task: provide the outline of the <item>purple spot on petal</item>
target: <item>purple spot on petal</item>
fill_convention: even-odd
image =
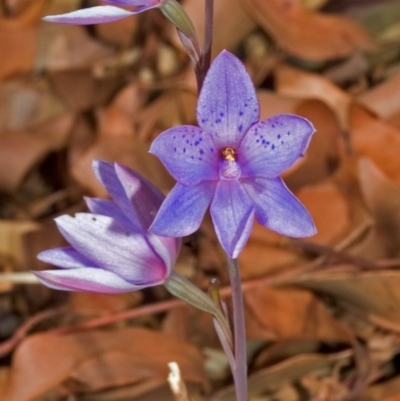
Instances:
[[[241,124],[238,128],[239,132],[242,132],[243,127]]]
[[[199,151],[199,152],[201,155],[205,153],[204,152],[201,148]]]
[[[281,135],[278,135],[277,138],[280,139],[281,137]]]
[[[287,132],[288,137],[290,134],[290,132]]]
[[[186,148],[183,148],[183,152],[186,153]]]
[[[271,146],[271,150],[274,150],[275,149],[275,145],[273,143]]]
[[[243,111],[239,111],[239,116],[243,116],[244,112],[243,114]]]
[[[221,119],[217,119],[216,118],[215,123],[217,123],[217,124],[221,122]]]

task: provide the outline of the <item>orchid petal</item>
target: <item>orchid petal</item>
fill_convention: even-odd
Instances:
[[[86,25],[104,23],[116,21],[146,10],[140,9],[142,10],[129,11],[113,6],[96,6],[93,7],[82,9],[63,14],[48,16],[44,17],[43,20],[50,22],[79,25]]]
[[[166,272],[164,264],[159,256],[153,251],[145,237],[141,234],[133,233],[124,225],[120,222],[107,216],[96,215],[85,213],[78,213],[75,218],[68,216],[62,216],[55,219],[58,227],[65,239],[80,253],[94,262],[97,266],[113,272],[123,278],[131,282],[137,283],[146,282],[150,280],[158,281],[165,277]]]
[[[64,247],[62,248],[58,248],[47,250],[42,252],[38,255],[38,259],[46,263],[51,264],[58,267],[68,269],[85,267],[86,266],[91,266],[95,267],[95,263],[94,263],[71,247]]]
[[[178,181],[185,185],[195,185],[200,182],[206,180],[213,180],[218,178],[218,150],[215,146],[212,138],[200,128],[193,126],[181,126],[167,130],[156,138],[151,145],[150,152],[158,157],[173,177]]]
[[[165,197],[159,189],[154,186],[148,181],[127,167],[117,163],[115,163],[115,172],[121,184],[130,203],[130,210],[134,212],[135,215],[135,219],[143,230],[146,232],[153,221],[160,206]]]
[[[156,211],[159,207],[163,198],[162,193],[145,180],[139,175],[128,168],[102,161],[97,160],[93,162],[93,169],[96,176],[106,189],[123,213],[131,222],[137,231],[146,232],[155,215]]]
[[[250,235],[254,219],[254,203],[248,195],[238,180],[227,180],[225,181],[219,181],[216,190],[211,206],[210,211],[218,238],[224,249],[231,258],[236,258],[244,247]]]
[[[136,225],[132,224],[131,220],[127,218],[115,202],[105,199],[84,197],[87,206],[91,213],[101,215],[107,216],[119,221],[123,224],[129,226],[131,230],[135,232],[139,232],[139,231]]]
[[[167,237],[160,236],[150,233],[147,234],[147,239],[157,254],[163,261],[166,268],[166,276],[169,276],[172,271],[180,250],[181,248],[181,238]]]
[[[217,148],[222,148],[228,146],[236,148],[245,133],[259,118],[259,105],[253,84],[243,64],[233,55],[224,50],[213,62],[206,76],[199,98],[197,106],[197,117],[199,126],[212,135]]]
[[[43,284],[51,288],[59,290],[78,291],[83,291],[101,293],[107,293],[111,294],[116,293],[120,293],[137,290],[144,287],[144,285],[135,285],[124,280],[117,275],[109,271],[97,268],[87,267],[73,269],[38,271],[33,272]],[[156,285],[156,283],[151,283],[151,285]]]
[[[256,217],[259,223],[274,231],[286,236],[297,238],[298,237],[306,237],[314,235],[316,231],[312,218],[306,209],[292,193],[288,189],[281,178],[270,179],[262,178],[249,178],[242,181],[244,187],[249,195],[256,204]]]
[[[245,135],[238,150],[238,154],[241,159],[242,177],[256,177],[275,178],[297,161],[303,155],[307,148],[315,130],[312,124],[306,119],[295,115],[285,114],[281,114],[260,122],[252,127]]]
[[[187,186],[177,183],[168,195],[166,199],[163,203],[152,225],[149,230],[156,234],[168,237],[182,237],[190,234],[197,230],[211,201],[215,191],[216,181],[205,181],[195,186]]]

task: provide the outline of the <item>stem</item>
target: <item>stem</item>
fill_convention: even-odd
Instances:
[[[210,66],[211,61],[212,41],[213,37],[214,13],[214,0],[205,0],[205,30],[204,39],[203,58],[203,62],[202,62],[205,72],[207,72]]]
[[[247,365],[246,342],[243,296],[239,268],[237,259],[232,259],[228,257],[228,264],[230,279],[232,294],[233,315],[234,329],[234,347],[235,365],[233,371],[236,393],[236,397],[237,401],[248,401],[247,374]]]
[[[214,0],[205,0],[205,22],[204,43],[201,56],[199,62],[195,67],[195,71],[198,89],[199,94],[205,77],[207,73],[210,66],[211,60],[212,43],[213,35],[214,6]]]

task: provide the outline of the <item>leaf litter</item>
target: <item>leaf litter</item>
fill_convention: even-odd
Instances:
[[[196,89],[190,64],[174,31],[156,11],[96,27],[65,26],[41,22],[42,15],[62,13],[82,7],[80,0],[4,0],[0,6],[0,80],[0,317],[0,399],[9,401],[173,399],[166,383],[169,361],[177,361],[191,399],[234,400],[230,374],[209,317],[170,298],[162,287],[126,295],[61,294],[23,281],[23,273],[45,267],[35,258],[39,251],[65,244],[51,219],[61,214],[83,211],[82,195],[106,196],[90,170],[92,158],[123,162],[141,173],[167,193],[174,181],[148,150],[151,141],[162,131],[174,125],[195,124]],[[256,225],[240,260],[247,318],[250,400],[395,401],[400,393],[399,345],[400,323],[400,214],[400,94],[399,9],[397,1],[222,0],[215,2],[214,56],[225,47],[241,57],[257,85],[263,119],[278,113],[296,113],[312,121],[318,130],[305,157],[284,174],[285,181],[311,212],[320,232],[306,241],[285,238]],[[184,248],[176,269],[206,290],[211,278],[217,277],[223,298],[229,295],[225,261],[208,218],[197,233],[184,239]],[[201,39],[204,32],[203,2],[196,0],[182,0]]]

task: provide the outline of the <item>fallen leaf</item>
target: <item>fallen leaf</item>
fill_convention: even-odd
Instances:
[[[342,130],[347,130],[349,122],[349,108],[353,100],[348,94],[335,85],[329,80],[318,74],[303,71],[281,63],[275,70],[276,88],[278,93],[283,95],[297,97],[304,99],[308,99],[312,98],[320,100],[329,106],[335,113],[339,121],[340,126]]]
[[[316,376],[327,375],[333,370],[335,366],[339,362],[346,364],[351,362],[352,351],[347,350],[334,354],[327,355],[315,354],[308,354],[295,356],[277,364],[254,373],[249,376],[249,399],[257,399],[267,393],[271,393],[275,392],[278,386],[284,383],[296,382],[300,378],[306,375],[311,374]],[[210,399],[213,401],[231,401],[234,397],[234,389],[231,387],[216,394]]]
[[[214,24],[213,47],[213,56],[219,54],[223,49],[232,50],[254,29],[255,25],[254,21],[245,11],[241,4],[240,0],[217,0],[214,5]],[[185,0],[183,3],[185,10],[192,21],[200,42],[203,43],[205,21],[204,23],[204,2],[200,2],[196,0]],[[182,48],[178,36],[174,35],[175,43]],[[227,18],[226,11],[229,8],[229,18]]]
[[[240,0],[244,8],[274,39],[284,50],[298,57],[318,61],[344,57],[356,51],[370,51],[376,48],[375,44],[371,36],[356,22],[346,17],[330,15],[309,11],[302,5],[300,0],[274,0],[266,2],[262,0]]]
[[[297,194],[298,198],[305,206],[310,213],[318,230],[317,234],[310,238],[310,241],[321,244],[332,244],[339,241],[350,227],[350,212],[348,203],[346,198],[334,184],[328,183],[322,183],[317,185],[303,188]]]
[[[363,272],[356,272],[348,265],[343,265],[333,271],[328,270],[304,275],[300,278],[296,279],[296,284],[317,291],[328,294],[334,298],[336,302],[344,307],[357,312],[357,314],[365,319],[374,323],[381,327],[391,330],[400,331],[400,296],[398,290],[400,283],[400,272],[392,270],[386,270]]]
[[[250,292],[245,293],[246,319],[247,334],[249,338],[257,339],[278,340],[311,340],[345,342],[349,342],[348,331],[344,329],[342,325],[335,321],[326,309],[323,303],[316,298],[312,293],[301,289],[289,288],[260,288],[255,289]]]
[[[351,106],[350,117],[350,131],[352,144],[357,155],[370,158],[382,171],[387,177],[400,185],[400,159],[398,156],[400,153],[400,130],[382,121],[373,115],[361,106],[355,104]]]
[[[400,91],[400,73],[396,73],[378,85],[360,94],[357,98],[358,102],[374,112],[383,120],[389,119],[400,112],[400,106],[398,101],[398,95]]]
[[[364,158],[359,161],[359,175],[360,185],[364,198],[374,217],[378,237],[382,240],[385,246],[386,253],[386,257],[391,257],[400,256],[400,186],[387,178],[381,170],[369,159]]]
[[[149,378],[166,379],[168,372],[167,363],[173,360],[179,364],[184,380],[200,383],[204,383],[203,359],[198,349],[191,344],[157,332],[142,328],[126,328],[118,330],[95,331],[62,335],[50,333],[40,333],[29,337],[22,342],[14,354],[10,379],[4,401],[30,401],[69,379],[75,379],[88,389],[98,389],[117,385],[121,383],[126,384]]]

